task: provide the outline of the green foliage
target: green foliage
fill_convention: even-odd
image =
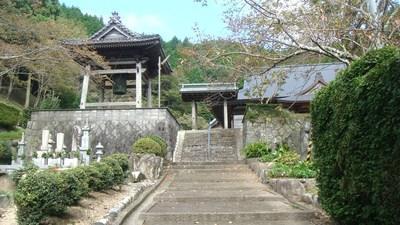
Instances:
[[[87,196],[90,191],[100,191],[111,188],[115,185],[120,184],[124,181],[125,177],[121,166],[127,167],[127,157],[122,154],[118,154],[109,156],[99,163],[94,163],[89,166],[84,166],[58,172],[50,170],[38,171],[37,167],[28,166],[20,170],[16,171],[13,175],[13,179],[17,184],[17,190],[15,196],[16,203],[18,208],[18,218],[19,224],[27,225],[36,224],[40,224],[42,220],[49,216],[59,216],[63,214],[67,206],[76,205],[83,196]],[[20,178],[26,174],[24,179]]]
[[[161,148],[164,153],[164,155],[167,151],[167,146],[168,148],[166,141],[162,138],[158,136],[153,135],[151,136],[147,136],[159,144]]]
[[[263,142],[254,142],[256,143],[249,144],[246,146],[245,147],[243,150],[245,154],[246,158],[259,158],[265,155],[269,155],[271,153],[271,149],[269,147],[267,143]]]
[[[125,178],[125,174],[117,160],[109,157],[110,158],[106,158],[101,161],[102,162],[106,164],[112,168],[113,178],[113,184],[116,185],[120,185],[124,182]]]
[[[316,171],[311,163],[300,161],[299,160],[296,164],[292,164],[276,163],[273,166],[268,172],[268,176],[274,178],[286,177],[295,178],[312,178],[316,177]]]
[[[78,167],[78,168],[71,169],[64,171],[60,173],[63,184],[64,193],[68,196],[66,205],[76,205],[82,197],[87,195],[89,193],[89,189],[88,182],[89,179],[87,175],[82,167]]]
[[[64,189],[63,181],[58,173],[48,170],[31,173],[19,182],[15,194],[15,202],[18,208],[17,216],[19,225],[39,225],[42,219],[49,215],[60,215],[65,212],[67,205],[67,201],[68,197]]]
[[[59,109],[60,107],[60,103],[61,101],[58,96],[49,96],[47,97],[41,101],[39,108],[42,109]]]
[[[288,149],[278,149],[277,152],[275,161],[278,163],[290,166],[296,165],[300,160],[300,156],[295,151]]]
[[[398,205],[400,201],[399,189],[400,179],[400,119],[399,115],[400,99],[400,49],[392,47],[386,47],[379,50],[372,51],[359,60],[354,62],[331,83],[319,92],[312,104],[312,123],[315,165],[319,170],[318,181],[322,206],[329,214],[341,224],[346,225],[354,224],[375,225],[391,225],[400,224],[400,218],[393,215],[400,215],[400,209]]]
[[[3,127],[8,129],[11,128],[15,127],[18,123],[20,119],[21,115],[21,111],[17,108],[8,104],[1,102],[0,103],[0,127]]]
[[[246,107],[245,119],[251,122],[253,122],[268,119],[266,118],[276,117],[280,118],[284,120],[290,118],[290,113],[279,105],[269,104],[248,104]]]
[[[17,186],[19,182],[23,176],[23,175],[33,173],[37,171],[38,169],[39,168],[35,165],[31,163],[28,163],[24,165],[24,167],[15,171],[11,174],[11,177],[13,181]]]
[[[10,144],[8,142],[0,141],[0,165],[3,164],[10,165],[12,160],[12,152]]]
[[[103,162],[97,162],[90,165],[92,166],[98,171],[100,176],[97,185],[94,189],[97,191],[108,189],[113,187],[114,183],[114,178],[113,169],[110,165]]]
[[[92,165],[87,166],[83,167],[84,171],[88,178],[88,186],[91,191],[99,191],[103,189],[105,187],[102,184],[101,180],[102,176],[100,172],[97,168]]]
[[[116,153],[106,157],[106,159],[109,158],[117,160],[119,164],[124,172],[127,172],[129,168],[129,159],[127,154],[120,153]]]
[[[141,154],[154,154],[158,156],[164,157],[165,153],[159,144],[151,138],[147,137],[146,137],[138,139],[133,145],[132,148],[134,153]]]

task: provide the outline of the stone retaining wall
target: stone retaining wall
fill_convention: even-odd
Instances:
[[[106,155],[116,152],[130,152],[132,144],[139,138],[148,135],[157,135],[165,139],[168,144],[168,152],[167,159],[171,158],[175,146],[177,133],[180,128],[179,124],[167,108],[139,108],[135,109],[127,109],[65,110],[39,111],[33,112],[31,119],[26,130],[26,134],[27,150],[28,154],[34,150],[39,150],[41,143],[41,132],[45,129],[50,130],[54,141],[57,133],[65,133],[65,143],[67,149],[71,149],[72,135],[74,126],[84,127],[87,122],[91,129],[90,136],[90,145],[93,150],[98,142],[101,142],[104,147]]]
[[[243,144],[245,145],[259,141],[265,141],[270,144],[277,143],[287,143],[290,147],[294,149],[300,154],[302,159],[306,158],[307,154],[307,148],[309,139],[309,135],[310,127],[311,120],[308,114],[297,114],[291,113],[290,117],[282,118],[284,117],[274,117],[262,118],[252,121],[249,120],[245,117],[243,121]]]

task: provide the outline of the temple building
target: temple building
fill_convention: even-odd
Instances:
[[[80,109],[88,108],[109,107],[117,106],[120,107],[130,107],[143,108],[143,93],[146,93],[147,107],[152,108],[152,79],[159,78],[161,74],[170,75],[172,71],[161,44],[161,37],[158,35],[147,35],[135,33],[126,28],[122,23],[118,13],[114,12],[107,25],[94,34],[88,40],[67,40],[63,43],[69,47],[80,47],[95,51],[104,58],[107,65],[101,65],[86,57],[77,57],[74,59],[85,68],[82,73],[83,78],[82,81]],[[99,102],[87,102],[90,83],[95,83],[100,92]],[[111,92],[106,90],[112,90]]]
[[[211,101],[211,110],[220,125],[226,128],[241,128],[247,104],[258,104],[267,102],[270,104],[279,104],[293,112],[298,113],[309,113],[311,101],[314,97],[316,91],[325,86],[331,81],[334,80],[339,71],[347,66],[342,63],[323,63],[321,64],[289,65],[276,67],[261,75],[253,75],[248,77],[244,82],[243,87],[238,87],[233,83],[229,83],[217,84],[213,83],[193,84],[183,84],[180,91],[183,101],[192,102],[192,123],[196,125],[196,102],[201,101]],[[270,80],[270,77],[277,77],[277,73],[281,75],[278,79]]]

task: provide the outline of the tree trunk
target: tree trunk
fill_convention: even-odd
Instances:
[[[28,79],[26,89],[26,95],[24,108],[29,108],[30,103],[31,87],[31,83],[32,79],[31,74],[28,74]]]

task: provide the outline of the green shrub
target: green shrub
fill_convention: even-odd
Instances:
[[[272,151],[271,150],[265,142],[258,142],[254,143],[246,145],[243,151],[244,151],[246,158],[259,158],[265,155],[269,155]]]
[[[111,158],[117,160],[119,164],[124,172],[128,171],[129,167],[129,159],[127,154],[120,153],[117,153],[113,154],[105,158]]]
[[[39,168],[35,165],[32,163],[27,163],[29,164],[25,164],[24,167],[15,171],[11,174],[11,177],[13,181],[17,186],[18,184],[21,179],[23,175],[31,173],[35,173]]]
[[[23,130],[21,129],[14,129],[12,130],[0,132],[0,141],[6,141],[19,140],[21,139]]]
[[[164,152],[163,152],[161,147],[157,142],[150,138],[146,137],[145,138],[141,138],[137,140],[134,144],[132,148],[133,148],[134,153],[143,154],[155,154],[155,155],[163,157],[164,156]]]
[[[67,201],[67,205],[76,205],[82,197],[87,195],[89,192],[89,188],[88,184],[89,179],[85,172],[83,168],[79,167],[77,168],[71,169],[64,171],[60,173],[65,194],[68,196]]]
[[[282,151],[277,151],[278,154],[276,154],[277,156],[275,160],[278,164],[279,163],[290,166],[295,165],[300,162],[300,155],[294,151],[292,150],[286,150]]]
[[[320,170],[317,179],[320,191],[321,204],[328,213],[342,225],[358,224],[371,225],[391,225],[400,224],[399,190],[400,178],[400,118],[399,114],[400,102],[400,49],[391,47],[386,47],[379,50],[369,52],[366,56],[354,62],[325,88],[321,90],[313,101],[311,108],[315,166]]]
[[[151,136],[147,136],[152,139],[159,144],[161,148],[165,155],[166,151],[167,153],[167,148],[168,146],[165,140],[162,138],[158,136],[153,135]]]
[[[88,186],[91,191],[99,191],[103,189],[101,182],[102,175],[101,175],[100,171],[96,170],[98,169],[92,165],[87,166],[83,167],[84,171],[88,178]]]
[[[17,215],[19,225],[38,225],[46,216],[57,216],[62,214],[66,211],[68,195],[64,190],[63,181],[58,173],[52,171],[47,170],[38,172],[31,173],[19,182],[15,194],[15,202],[18,208]]]
[[[312,178],[316,177],[316,172],[312,165],[312,164],[305,162],[298,162],[298,163],[290,165],[279,163],[274,164],[272,168],[268,171],[268,176],[274,178],[286,177],[291,178]]]
[[[10,144],[6,142],[2,141],[0,141],[0,164],[3,164],[10,165],[12,160],[12,152]]]
[[[11,128],[15,127],[18,123],[20,119],[21,115],[21,111],[17,108],[15,107],[2,102],[0,102],[0,127],[4,127],[8,129]]]
[[[113,170],[111,166],[103,162],[97,162],[90,165],[92,166],[100,173],[99,181],[95,190],[99,191],[111,188],[114,186],[114,177]]]
[[[119,185],[123,183],[125,179],[125,174],[117,160],[110,157],[104,159],[100,162],[102,162],[110,166],[112,170],[113,176],[113,184],[115,185]]]

